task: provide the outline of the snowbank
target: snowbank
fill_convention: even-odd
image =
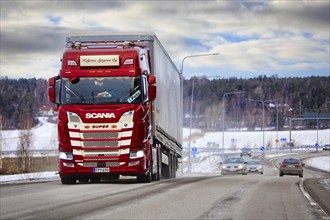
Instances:
[[[304,163],[308,166],[313,167],[326,171],[330,173],[330,155],[327,156],[317,157],[304,160]]]

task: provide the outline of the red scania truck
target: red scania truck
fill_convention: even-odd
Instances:
[[[94,35],[74,35],[66,38],[66,49],[63,54],[62,65],[58,76],[49,79],[48,95],[50,102],[56,103],[58,108],[59,173],[62,184],[75,184],[77,180],[81,182],[98,182],[102,179],[117,179],[121,176],[136,176],[138,182],[148,182],[162,178],[175,178],[178,165],[178,158],[182,158],[182,77],[167,53],[154,33],[122,33],[120,34]]]

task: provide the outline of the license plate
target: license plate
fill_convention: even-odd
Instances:
[[[236,169],[234,168],[230,168],[231,173],[232,172],[236,171]]]
[[[110,172],[110,168],[93,168],[93,172],[96,173],[103,173]]]
[[[292,165],[288,165],[287,167],[288,167],[292,168],[296,166]]]

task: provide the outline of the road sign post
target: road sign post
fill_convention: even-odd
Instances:
[[[196,157],[197,151],[197,147],[192,147],[191,151],[192,149],[192,152],[191,152],[194,158]]]
[[[265,147],[263,146],[261,146],[260,149],[262,152],[262,160],[264,160],[265,152]]]

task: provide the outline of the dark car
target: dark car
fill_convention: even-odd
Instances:
[[[241,155],[240,153],[241,157],[244,155],[248,155],[250,158],[251,156],[252,151],[251,148],[250,148],[245,147],[241,149]]]
[[[303,177],[303,166],[306,165],[302,163],[300,159],[292,158],[286,158],[280,163],[279,172],[279,176],[283,177],[283,175],[299,175],[299,177]]]

